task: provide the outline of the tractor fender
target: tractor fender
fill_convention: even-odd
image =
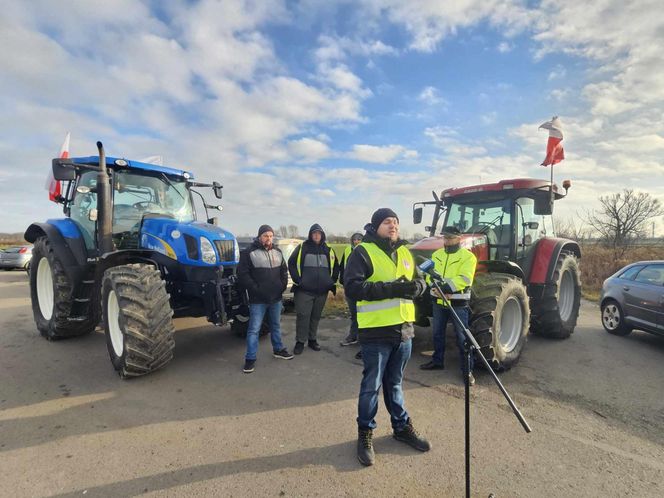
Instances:
[[[168,261],[172,261],[167,256],[152,250],[130,249],[116,251],[104,254],[99,259],[96,270],[98,280],[102,278],[104,273],[108,268],[123,265],[137,263],[149,264],[156,267],[165,266]]]
[[[535,252],[528,281],[529,284],[545,284],[552,283],[557,262],[560,255],[564,250],[573,253],[577,258],[581,258],[581,251],[578,243],[569,239],[553,238],[545,238],[538,241]]]
[[[83,238],[78,228],[73,221],[67,219],[65,220],[49,220],[44,223],[33,223],[27,229],[24,235],[26,241],[33,243],[40,237],[45,236],[47,237],[55,254],[62,264],[65,272],[70,281],[75,286],[79,283],[83,275],[83,271],[87,265],[87,252]]]
[[[486,261],[478,261],[477,266],[476,273],[500,273],[512,275],[524,281],[524,273],[519,265],[511,261],[495,260],[488,260]]]

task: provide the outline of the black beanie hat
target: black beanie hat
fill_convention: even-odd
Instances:
[[[386,218],[390,217],[394,217],[398,220],[399,219],[396,213],[392,210],[388,208],[380,208],[374,212],[371,218],[371,224],[376,231],[378,228]]]
[[[258,230],[258,237],[259,237],[264,233],[269,231],[273,233],[274,235],[274,231],[270,225],[264,224],[263,226],[262,224]]]

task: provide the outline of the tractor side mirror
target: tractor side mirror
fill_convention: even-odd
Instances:
[[[539,196],[534,199],[534,215],[551,215],[553,211],[553,202],[547,192],[547,195]]]
[[[71,181],[76,179],[76,170],[74,164],[71,160],[57,158],[52,160],[52,166],[53,176],[55,180],[60,181]]]
[[[418,207],[413,209],[413,222],[414,224],[418,224],[422,222],[423,209],[422,207]]]
[[[222,192],[223,186],[219,183],[215,181],[214,181],[212,185],[212,187],[214,194],[218,199],[222,199]]]

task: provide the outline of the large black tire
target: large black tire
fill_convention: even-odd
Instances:
[[[503,371],[509,369],[518,361],[527,340],[530,311],[526,287],[520,279],[510,274],[496,273],[481,273],[476,275],[472,288],[470,329],[481,348],[481,351],[494,371]]]
[[[568,338],[574,331],[579,314],[581,294],[580,270],[576,256],[569,252],[562,252],[557,260],[552,282],[546,283],[542,297],[531,297],[531,332],[543,336],[561,339]]]
[[[608,333],[619,336],[626,336],[632,332],[632,328],[625,323],[623,310],[618,302],[612,299],[608,299],[601,304],[601,310],[602,324],[604,328]]]
[[[129,264],[106,269],[102,283],[102,306],[107,345],[112,364],[122,378],[141,376],[154,371],[168,363],[173,357],[175,329],[172,320],[173,311],[170,305],[170,297],[167,292],[159,270],[148,264]]]
[[[74,298],[72,294],[73,286],[66,274],[60,260],[55,254],[47,237],[40,237],[35,241],[32,254],[31,269],[29,273],[31,299],[34,319],[40,334],[49,340],[55,340],[84,335],[94,330],[99,320],[94,306],[90,306],[88,315],[75,317],[70,316]]]
[[[246,338],[248,328],[249,320],[249,316],[243,316],[237,315],[231,324],[231,331],[237,336],[242,338]],[[265,317],[259,331],[259,337],[263,337],[269,335],[269,327],[267,317]]]

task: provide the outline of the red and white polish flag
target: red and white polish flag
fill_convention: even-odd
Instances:
[[[538,130],[542,128],[549,130],[549,136],[547,144],[546,156],[544,160],[541,164],[543,166],[547,166],[556,164],[564,159],[564,151],[562,143],[561,144],[563,138],[562,127],[560,120],[556,115],[551,120],[546,122],[539,126]]]
[[[51,169],[47,178],[46,187],[49,193],[49,200],[57,203],[62,193],[62,186],[61,182],[54,179],[52,169]],[[60,158],[64,159],[69,157],[70,132],[68,132],[62,145],[59,156]]]

